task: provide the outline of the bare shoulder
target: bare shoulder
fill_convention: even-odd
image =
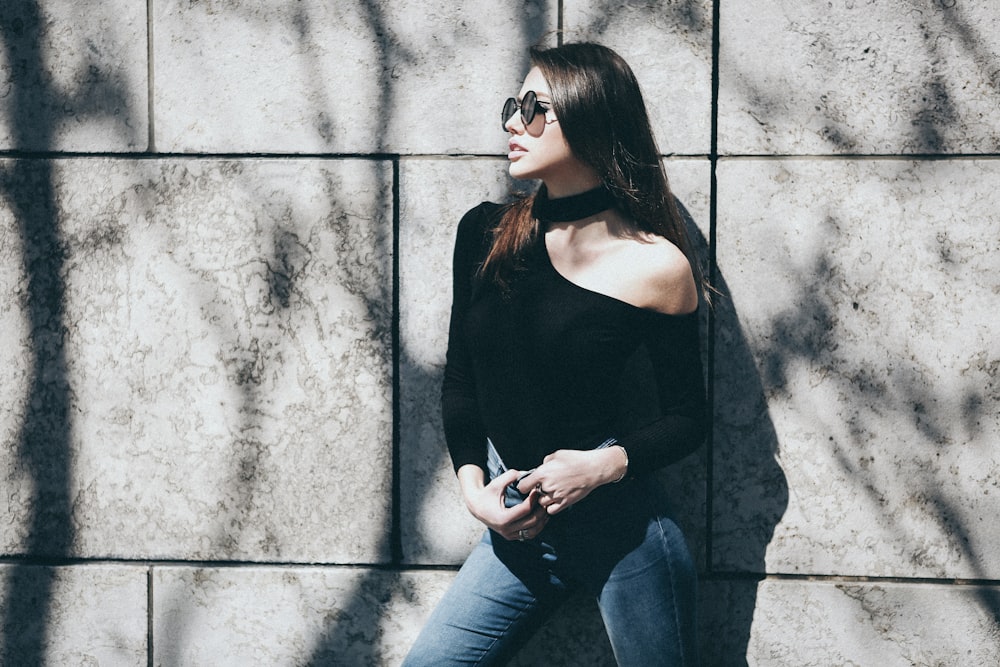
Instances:
[[[632,274],[640,306],[663,313],[678,315],[692,312],[698,307],[698,291],[688,259],[676,245],[663,237],[647,235],[639,239],[630,239],[625,250],[629,268]]]

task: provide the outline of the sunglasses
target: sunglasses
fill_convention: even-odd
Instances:
[[[506,131],[506,124],[520,108],[522,124],[526,127],[531,124],[538,114],[544,115],[548,110],[538,102],[536,92],[527,90],[520,105],[514,97],[508,98],[504,104],[501,117],[502,123],[502,128]]]

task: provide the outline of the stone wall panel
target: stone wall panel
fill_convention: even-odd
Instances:
[[[708,0],[657,3],[607,0],[583,0],[565,3],[565,41],[596,41],[614,49],[627,61],[639,80],[661,151],[666,154],[708,154],[711,146],[712,80],[712,2]]]
[[[146,13],[144,4],[126,0],[114,0],[86,5],[78,3],[5,0],[0,25],[0,150],[104,152],[131,152],[145,149],[148,142],[148,86]]]
[[[526,48],[555,27],[556,3],[549,0],[507,4],[480,2],[430,5],[416,0],[389,3],[335,2],[259,3],[246,0],[204,3],[154,3],[156,146],[167,152],[393,153],[500,153],[506,149],[499,118],[503,100],[516,93],[526,70]]]
[[[24,308],[7,311],[3,321],[26,359],[37,358],[48,376],[33,377],[31,364],[13,363],[3,384],[19,388],[18,411],[7,416],[2,462],[12,491],[1,496],[13,520],[3,529],[3,552],[21,552],[34,525],[36,544],[40,525],[54,537],[43,548],[65,543],[67,553],[50,555],[342,562],[386,559],[391,479],[391,205],[390,165],[366,160],[256,160],[164,161],[65,160],[14,185],[29,192],[49,178],[54,202],[31,215],[25,257],[3,275]],[[66,450],[27,467],[20,437],[33,429],[49,429],[47,439],[66,442]],[[60,274],[63,307],[39,305],[40,272]],[[62,426],[50,427],[55,402],[34,404],[30,397],[61,395],[68,416]],[[18,209],[0,208],[10,247],[18,246]],[[52,496],[71,514],[36,515]],[[22,165],[13,161],[4,166],[19,175]],[[57,225],[57,232],[46,237],[45,225]],[[32,342],[24,337],[33,320]]]
[[[111,665],[117,667],[144,667],[147,663],[147,572],[145,567],[122,565],[82,565],[55,567],[0,564],[0,599],[4,600],[3,611],[6,622],[0,635],[0,663],[7,665],[47,664],[54,665]],[[48,591],[50,599],[42,599],[37,593],[43,590]]]
[[[453,574],[445,572],[389,572],[359,568],[220,568],[156,567],[153,578],[153,627],[154,637],[153,665],[285,665],[322,664],[353,665],[399,665],[434,601],[439,598]]]
[[[732,161],[720,163],[719,260],[738,317],[718,327],[716,388],[715,563],[721,569],[761,571],[762,560],[747,558],[767,546],[767,572],[983,579],[997,577],[996,561],[986,556],[1000,548],[1000,534],[988,518],[996,513],[1000,398],[997,381],[1000,298],[1000,198],[1000,171],[993,161]],[[756,383],[761,400],[747,400],[746,383]],[[743,344],[755,363],[740,363]]]
[[[1000,125],[996,121],[996,109],[1000,101],[1000,74],[994,64],[1000,59],[1000,18],[991,2],[871,2],[805,3],[791,1],[756,0],[722,5],[719,65],[719,151],[723,154],[861,154],[994,153],[1000,150]]]
[[[876,582],[813,582],[798,580],[769,580],[761,582],[708,582],[701,587],[718,600],[744,595],[738,588],[756,587],[756,603],[749,637],[732,625],[733,617],[728,606],[702,606],[708,626],[714,629],[714,639],[704,644],[704,663],[714,665],[746,664],[754,667],[852,665],[883,665],[887,667],[908,667],[912,665],[991,665],[1000,647],[1000,627],[996,617],[1000,606],[1000,590],[993,586]]]

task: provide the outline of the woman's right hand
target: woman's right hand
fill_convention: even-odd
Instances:
[[[521,472],[514,470],[508,470],[487,484],[484,484],[484,473],[480,467],[469,464],[461,467],[458,472],[462,492],[469,511],[481,522],[489,528],[508,540],[532,539],[540,533],[549,519],[547,511],[538,504],[539,494],[538,489],[533,489],[524,501],[512,507],[505,507],[505,487],[517,480]]]

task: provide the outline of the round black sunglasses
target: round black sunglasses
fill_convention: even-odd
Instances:
[[[545,115],[547,109],[538,102],[536,92],[527,90],[520,105],[514,97],[508,98],[504,104],[501,117],[502,123],[502,128],[506,131],[506,124],[520,108],[522,122],[525,127],[531,124],[538,114]]]

